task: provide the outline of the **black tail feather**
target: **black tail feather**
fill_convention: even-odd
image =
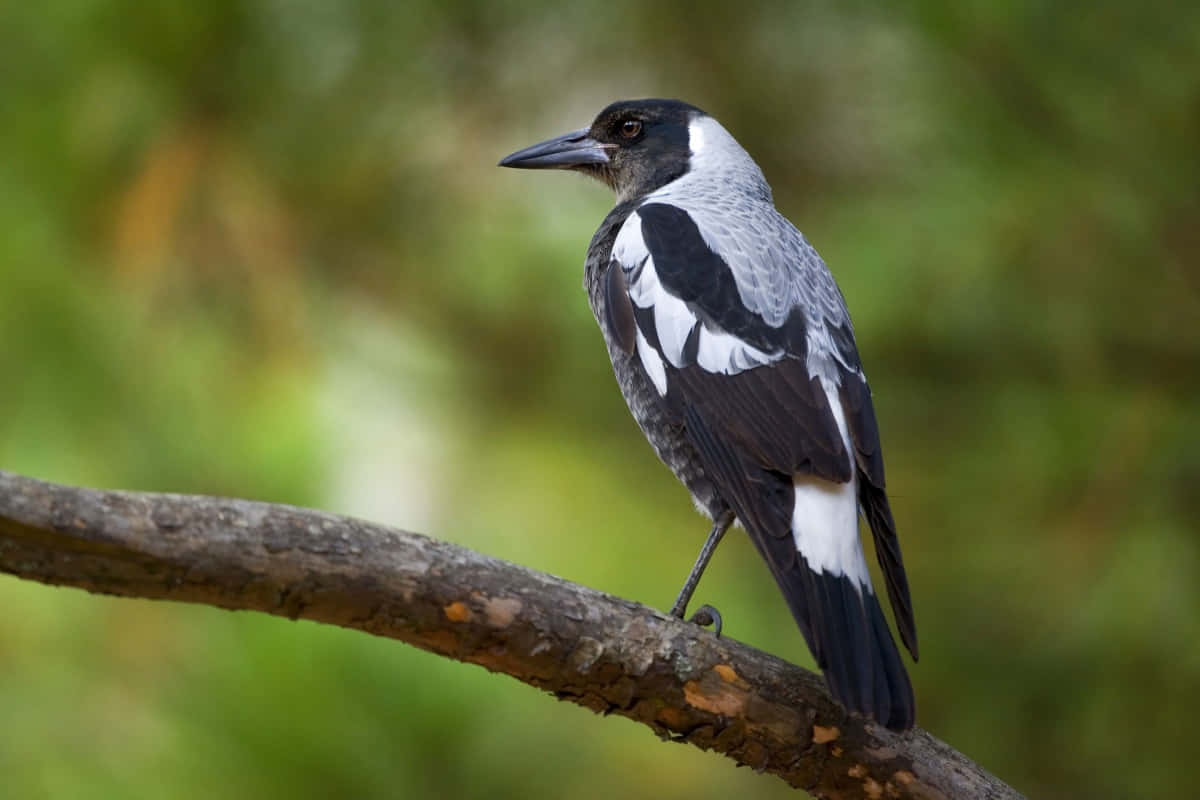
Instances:
[[[889,502],[885,490],[875,486],[864,476],[860,476],[859,489],[860,503],[869,526],[872,531],[878,560],[885,579],[899,635],[915,661],[919,658],[915,620],[906,574],[903,565],[897,533]]]
[[[811,572],[801,559],[795,572],[796,579],[809,585],[804,589],[824,597],[825,602],[811,609],[819,615],[811,622],[815,638],[821,641],[819,647],[813,642],[813,651],[830,654],[824,664],[818,661],[832,693],[846,708],[871,716],[890,729],[903,730],[913,726],[915,701],[911,684],[874,592],[861,590],[849,577]],[[785,597],[793,593],[785,588]]]
[[[906,730],[915,723],[915,699],[910,680],[876,595],[846,576],[837,576],[812,571],[795,550],[790,538],[760,537],[751,530],[751,538],[768,564],[834,697],[848,709],[870,716],[892,730]]]
[[[912,687],[898,650],[893,641],[879,603],[874,594],[868,594],[865,599],[869,602],[874,638],[878,645],[877,652],[883,663],[883,673],[888,689],[887,694],[891,702],[891,708],[880,715],[879,719],[887,719],[886,726],[898,730],[902,730],[912,727],[915,721],[915,700]],[[881,691],[881,684],[877,682],[877,693]]]
[[[848,577],[812,572],[800,557],[793,568],[776,572],[776,577],[835,698],[848,709],[871,716],[892,730],[904,730],[914,725],[915,701],[912,686],[876,596],[872,591],[862,590]]]

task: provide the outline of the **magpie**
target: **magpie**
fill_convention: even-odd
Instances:
[[[895,731],[911,728],[915,715],[914,692],[872,586],[858,531],[860,513],[870,527],[901,640],[916,661],[918,653],[914,616],[894,520],[886,493],[880,435],[844,298],[826,265],[804,236],[775,209],[771,190],[758,165],[718,121],[696,107],[677,100],[647,99],[611,103],[588,127],[524,148],[500,160],[501,167],[574,170],[602,181],[616,193],[616,204],[593,236],[586,256],[584,285],[629,410],[658,455],[689,491],[698,509],[713,520],[711,531],[671,613],[681,618],[717,544],[735,519],[744,527],[774,577],[833,695],[849,710],[867,715]],[[712,614],[693,617],[706,625]]]

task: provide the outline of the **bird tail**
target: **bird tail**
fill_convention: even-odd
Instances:
[[[915,722],[915,702],[912,686],[871,584],[858,530],[859,476],[853,473],[850,482],[837,483],[802,474],[790,476],[753,466],[742,459],[718,437],[692,409],[687,415],[689,434],[726,478],[722,491],[770,569],[835,698],[848,709],[870,716],[892,730],[908,730]],[[911,628],[911,607],[907,605],[909,628],[901,624],[902,632]],[[902,596],[907,601],[907,586],[904,582]],[[902,577],[897,554],[895,564]]]
[[[753,540],[768,564],[835,698],[848,709],[868,715],[892,730],[908,730],[915,722],[915,701],[912,686],[872,585],[858,534],[854,482],[840,485],[796,479],[796,504],[788,535],[762,534],[759,525],[747,525]],[[843,504],[850,509],[846,514],[830,510]]]
[[[824,674],[831,693],[848,709],[871,716],[891,730],[906,730],[915,723],[915,702],[912,686],[876,596],[870,588],[858,586],[847,576],[812,571],[801,558],[777,574],[776,578],[792,612]]]

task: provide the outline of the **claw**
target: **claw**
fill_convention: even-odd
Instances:
[[[704,604],[691,616],[689,622],[705,627],[712,626],[714,634],[719,638],[722,632],[723,620],[719,611],[710,605]]]

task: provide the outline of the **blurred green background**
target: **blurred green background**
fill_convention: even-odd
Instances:
[[[580,285],[585,245],[612,202],[605,188],[576,177],[497,170],[496,159],[523,145],[585,124],[609,100],[650,95],[683,97],[715,114],[761,162],[781,208],[819,248],[844,287],[874,390],[921,633],[922,662],[913,669],[921,724],[1027,793],[1044,797],[1175,797],[1200,778],[1194,725],[1200,701],[1200,4],[917,2],[894,8],[834,3],[282,2],[50,2],[0,6],[0,467],[56,481],[110,487],[231,495],[326,508],[418,530],[662,608],[669,605],[707,529],[682,489],[652,455],[623,407]],[[552,798],[793,796],[781,782],[687,747],[659,744],[645,728],[555,702],[516,682],[387,641],[333,628],[183,605],[115,600],[0,578],[0,776],[10,798]],[[725,543],[697,596],[724,611],[729,635],[810,666],[802,639],[744,536]]]

